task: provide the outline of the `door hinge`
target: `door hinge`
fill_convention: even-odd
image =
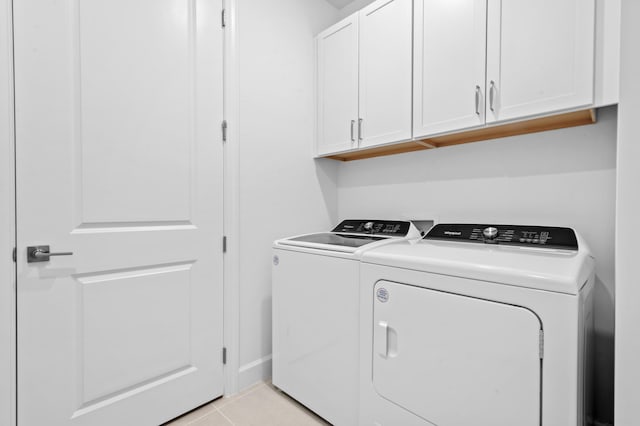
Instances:
[[[226,26],[226,9],[222,9],[221,14],[221,24],[222,28],[225,28]]]
[[[17,262],[17,250],[14,246],[12,254],[12,258],[14,263]]]
[[[225,142],[227,141],[227,131],[228,125],[226,120],[223,120],[222,125],[221,123],[222,135],[222,141]]]
[[[222,249],[223,253],[226,253],[227,249],[227,237],[225,236],[223,236],[222,243]]]
[[[539,335],[539,358],[542,359],[544,358],[544,331],[541,329],[540,328]]]
[[[222,359],[223,365],[226,365],[227,359],[227,351],[226,347],[223,347],[222,350]]]

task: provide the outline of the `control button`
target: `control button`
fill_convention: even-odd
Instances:
[[[493,240],[494,239],[498,236],[498,229],[494,227],[488,227],[483,230],[483,235],[485,239]]]
[[[537,244],[541,241],[538,239],[533,239],[533,241],[531,241],[535,244]]]
[[[530,239],[526,239],[527,244],[528,243],[530,243],[534,240]]]
[[[369,231],[373,229],[374,223],[375,222],[366,222],[364,225],[364,229],[365,231]]]
[[[525,243],[526,241],[526,239],[522,238],[521,238],[518,240],[522,243]]]

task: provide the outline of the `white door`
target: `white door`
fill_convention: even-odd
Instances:
[[[222,36],[219,0],[74,0],[52,1],[23,0],[15,2],[15,45],[17,162],[18,418],[21,426],[58,425],[157,425],[222,394],[222,259],[221,255],[222,193],[222,144],[219,130],[222,117]],[[73,255],[51,257],[48,261],[27,263],[28,246],[49,245],[51,252],[73,252]]]
[[[412,0],[379,0],[359,11],[360,26],[359,111],[359,147],[365,147],[411,139],[412,59]]]
[[[541,325],[535,314],[523,308],[449,293],[380,280],[374,288],[372,375],[373,386],[379,395],[435,425],[460,426],[477,425],[508,426],[540,426],[541,365],[539,343]]]
[[[589,106],[593,103],[595,7],[594,0],[488,0],[487,75],[487,122],[501,121]]]
[[[417,0],[414,4],[414,119],[413,123],[414,137],[421,137],[484,125],[486,42],[486,0],[460,0],[455,2],[443,0]]]
[[[321,33],[317,36],[318,84],[318,103],[317,154],[319,155],[348,150],[357,147],[358,91],[358,15],[354,14]]]

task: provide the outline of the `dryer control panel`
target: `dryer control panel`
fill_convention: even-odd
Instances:
[[[570,228],[554,227],[509,225],[468,224],[438,224],[431,229],[423,239],[430,240],[442,240],[477,243],[551,248],[555,249],[578,250],[577,238],[574,231]]]
[[[410,227],[410,222],[406,221],[365,220],[344,220],[331,231],[333,232],[367,234],[374,234],[385,235],[393,237],[404,237],[408,234]]]

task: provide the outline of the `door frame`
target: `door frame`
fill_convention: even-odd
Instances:
[[[224,367],[224,397],[239,393],[239,381],[240,345],[239,340],[240,318],[240,250],[239,243],[240,239],[239,154],[239,53],[237,0],[222,0],[222,6],[225,11],[224,48],[224,72],[223,77],[224,107],[224,119],[228,122],[226,143],[224,141],[224,194],[223,198],[224,208],[224,234],[227,239],[227,249],[223,259],[223,290],[224,294],[223,309],[223,340],[227,355]]]
[[[0,28],[6,28],[0,34],[0,100],[7,100],[0,104],[0,349],[0,424],[16,425],[16,320],[15,265],[11,254],[15,246],[15,149],[13,75],[13,37],[12,0],[0,0]]]

